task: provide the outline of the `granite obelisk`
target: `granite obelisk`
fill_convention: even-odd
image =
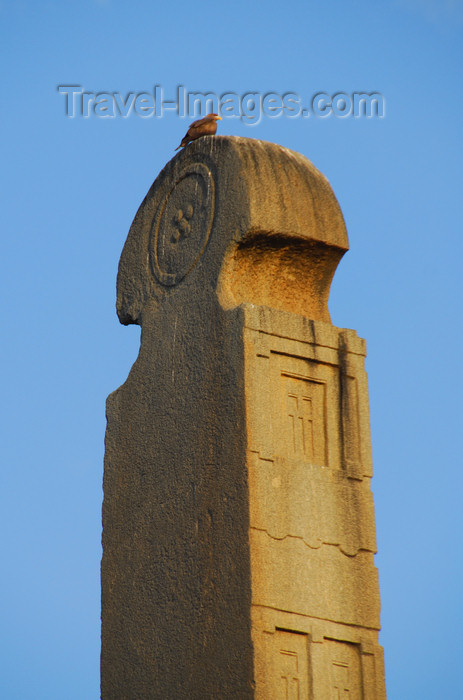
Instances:
[[[353,331],[332,326],[327,303],[332,276],[348,244],[343,216],[328,181],[306,158],[281,146],[251,139],[207,136],[192,143],[169,162],[153,184],[134,219],[119,263],[117,309],[121,323],[142,325],[140,352],[124,384],[108,397],[103,512],[102,613],[102,700],[195,699],[322,700],[334,698],[385,700],[382,648],[378,644],[380,602],[377,572],[372,559],[376,550],[367,381],[364,368],[365,342]]]

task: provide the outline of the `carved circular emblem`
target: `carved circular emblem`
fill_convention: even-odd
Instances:
[[[150,240],[150,259],[153,272],[159,281],[166,286],[173,286],[182,280],[196,264],[204,251],[210,235],[214,215],[215,195],[212,173],[204,164],[198,163],[187,166],[181,173],[174,185],[165,196],[158,209],[152,225]]]

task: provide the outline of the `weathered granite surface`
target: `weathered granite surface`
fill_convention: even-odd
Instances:
[[[351,700],[385,698],[382,652],[377,640],[380,607],[377,574],[374,564],[375,530],[370,480],[372,473],[364,342],[353,331],[332,327],[327,306],[331,278],[348,244],[342,213],[328,182],[305,157],[277,145],[245,138],[204,136],[180,152],[161,172],[137,212],[121,257],[118,278],[117,312],[122,323],[142,325],[140,353],[125,383],[108,397],[103,514],[102,607],[102,700],[292,698],[321,700],[349,693]]]

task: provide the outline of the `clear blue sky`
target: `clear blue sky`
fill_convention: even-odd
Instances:
[[[115,279],[120,253],[134,214],[158,172],[172,156],[190,121],[171,113],[162,118],[67,119],[57,84],[78,84],[92,92],[152,91],[156,83],[173,97],[178,83],[193,91],[298,93],[304,100],[319,92],[379,91],[387,100],[384,119],[265,118],[254,127],[232,118],[219,123],[220,132],[274,141],[305,154],[329,178],[345,215],[352,249],[341,262],[332,287],[330,307],[334,324],[354,328],[367,339],[377,525],[384,647],[389,700],[424,700],[461,698],[462,616],[462,536],[461,361],[462,219],[463,9],[461,0],[369,0],[192,2],[0,0],[0,17],[3,76],[1,87],[2,184],[1,297],[3,302],[1,479],[0,502],[2,540],[0,696],[6,700],[92,700],[99,697],[99,611],[100,513],[106,395],[123,382],[138,350],[139,328],[119,326],[115,312]]]

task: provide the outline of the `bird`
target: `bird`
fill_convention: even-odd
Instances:
[[[215,135],[217,130],[217,121],[222,119],[222,117],[215,113],[211,113],[202,118],[195,121],[191,124],[186,134],[179,145],[175,150],[177,150],[187,145],[192,141],[206,135]]]

